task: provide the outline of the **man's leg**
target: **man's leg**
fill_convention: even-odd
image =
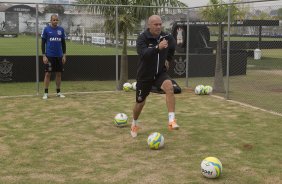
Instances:
[[[50,81],[51,73],[49,72],[45,72],[44,83],[44,93],[43,98],[44,100],[48,98],[48,89]]]
[[[66,97],[62,94],[61,93],[60,89],[61,83],[61,77],[62,73],[60,72],[56,72],[56,86],[57,96],[62,98]]]
[[[144,101],[140,103],[136,102],[133,108],[133,120],[131,126],[131,133],[132,137],[136,137],[137,136],[137,132],[139,128],[138,121],[139,115],[140,115],[143,108],[145,104],[145,99]]]
[[[165,93],[166,95],[166,103],[168,111],[169,112],[175,112],[175,98],[174,94],[173,87],[171,80],[165,80],[162,85],[161,88]]]
[[[61,72],[56,72],[56,89],[60,89],[61,83]]]
[[[145,101],[144,101],[140,103],[138,103],[136,102],[133,109],[133,119],[136,120],[139,118],[139,114],[140,115],[143,108],[145,104]]]
[[[175,100],[174,91],[173,87],[172,82],[171,80],[166,80],[162,83],[161,88],[165,93],[166,95],[166,102],[168,113],[169,120],[169,124],[168,125],[170,130],[174,129],[178,129],[180,127],[176,124],[175,115]]]

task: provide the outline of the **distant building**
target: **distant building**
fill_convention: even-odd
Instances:
[[[43,0],[43,3],[54,4],[73,4],[78,1],[76,0]]]

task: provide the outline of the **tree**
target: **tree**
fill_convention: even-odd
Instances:
[[[147,6],[170,7],[186,7],[185,4],[177,0],[161,0],[157,1],[145,0],[120,0],[116,1],[108,0],[79,0],[78,3],[83,4],[88,4],[86,9],[90,12],[101,13],[107,18],[104,25],[106,32],[115,35],[115,21],[116,11],[115,4],[122,5],[132,5],[130,6],[122,7],[118,7],[118,29],[119,37],[123,39],[122,51],[121,60],[121,68],[119,82],[117,89],[121,90],[123,83],[127,82],[128,78],[128,68],[127,45],[127,35],[133,32],[134,28],[138,26],[142,20],[146,20],[151,14],[156,14],[164,9],[162,8],[157,8],[139,7],[142,6]],[[108,4],[114,6],[94,6],[88,5],[91,4]]]
[[[63,15],[65,10],[64,7],[61,5],[51,4],[49,5],[44,7],[44,13],[57,13],[61,15],[62,13]]]
[[[282,8],[279,8],[277,11],[277,15],[280,21],[282,18]]]
[[[210,0],[209,5],[211,6],[206,7],[201,10],[201,13],[204,19],[208,21],[215,22],[218,24],[218,29],[219,31],[217,40],[216,57],[215,75],[214,80],[213,88],[215,92],[225,92],[224,82],[223,78],[223,74],[222,53],[222,43],[224,39],[224,27],[223,23],[228,21],[228,5],[226,4],[222,4],[217,0]],[[230,5],[230,10],[231,20],[234,20],[238,15],[242,16],[238,8],[233,4]]]

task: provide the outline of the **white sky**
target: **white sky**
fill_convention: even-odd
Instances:
[[[41,3],[44,1],[42,0],[0,0],[0,2],[16,2],[29,3]]]
[[[208,4],[209,0],[179,0],[182,2],[186,4],[190,7],[193,7],[204,6]],[[282,5],[282,0],[277,0],[275,3],[275,1],[269,2],[257,3],[254,5],[259,6],[271,6]],[[41,3],[44,1],[42,0],[0,0],[0,2],[14,2],[31,3]],[[224,2],[229,2],[229,0],[221,0]],[[240,0],[243,1],[253,1],[251,0]],[[72,1],[74,0],[69,0]],[[265,0],[260,0],[263,1]]]
[[[190,7],[194,7],[203,6],[207,5],[209,2],[209,0],[179,0],[182,2],[186,4]],[[261,7],[273,6],[282,5],[282,0],[278,0],[276,1],[262,2],[252,3],[249,5],[255,5],[257,7],[263,6]],[[239,1],[249,2],[254,1],[256,0],[241,0]],[[224,2],[229,2],[229,0],[221,0]],[[263,1],[268,1],[266,0],[260,0]]]
[[[189,6],[197,6],[206,5],[209,0],[179,0],[181,1],[188,5]],[[42,0],[0,0],[0,2],[17,2],[32,3],[41,3],[44,1]]]
[[[209,0],[179,0],[182,2],[186,4],[190,7],[194,7],[206,5],[208,4]]]

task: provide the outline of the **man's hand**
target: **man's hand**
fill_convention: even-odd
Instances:
[[[169,61],[167,59],[165,62],[165,66],[168,71],[169,69]]]
[[[45,54],[44,56],[43,54],[43,63],[46,64],[48,63],[48,59]]]
[[[62,61],[63,64],[67,63],[66,62],[66,56],[67,55],[63,54]]]
[[[159,50],[160,50],[164,49],[168,47],[168,41],[165,39],[163,39],[159,44]]]

